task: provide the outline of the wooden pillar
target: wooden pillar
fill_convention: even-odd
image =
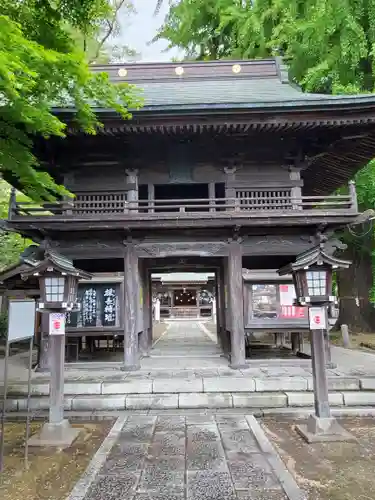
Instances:
[[[155,209],[154,211],[155,201],[154,203],[155,197],[155,188],[154,184],[148,184],[148,204],[149,202],[148,208],[149,206],[148,211],[150,213],[154,213]]]
[[[355,213],[358,213],[358,203],[356,190],[355,181],[351,180],[349,183],[349,192],[351,203],[351,208],[350,210]]]
[[[231,201],[227,202],[229,205],[229,209],[227,206],[227,210],[232,211],[235,209],[234,204],[236,200],[236,190],[233,186],[233,184],[236,178],[236,170],[237,170],[235,166],[227,166],[223,168],[226,175],[225,184],[225,198],[230,200]]]
[[[138,260],[133,243],[130,242],[125,245],[124,262],[124,306],[123,310],[124,338],[124,361],[123,370],[128,371],[133,371],[140,368],[139,355],[139,346],[137,324],[139,297],[139,291],[137,288]]]
[[[127,185],[131,187],[127,192],[127,198],[128,206],[130,210],[130,213],[138,212],[137,208],[138,208],[138,169],[126,169],[126,175],[127,175],[126,179]]]
[[[245,360],[245,342],[244,325],[243,302],[244,304],[243,291],[242,262],[242,247],[240,241],[234,240],[229,243],[228,268],[228,283],[229,287],[228,294],[229,310],[231,334],[231,352],[230,367],[234,369],[243,368],[247,366]]]
[[[66,188],[72,192],[74,192],[75,175],[74,172],[68,172],[64,174],[64,180],[63,184]],[[73,211],[74,199],[68,196],[63,196],[63,201],[65,201],[64,206],[63,205],[64,210],[63,211],[64,215],[73,215]]]
[[[299,350],[299,335],[301,335],[297,332],[292,332],[291,335],[291,347],[294,354],[298,354],[297,353]]]
[[[209,211],[211,212],[215,212],[216,210],[215,190],[215,182],[214,184],[213,182],[208,184],[209,198],[209,203],[210,207]]]
[[[138,259],[138,272],[136,288],[138,292],[138,300],[137,329],[139,337],[139,343],[140,355],[147,356],[148,347],[147,342],[147,337],[146,326],[144,322],[144,310],[145,306],[144,301],[144,270],[143,261],[140,259]]]
[[[65,335],[54,335],[50,337],[50,345],[49,350],[50,354],[51,368],[50,390],[49,424],[61,424],[64,420],[64,378],[65,356]],[[50,314],[43,313],[46,317]]]
[[[314,389],[314,395],[315,413],[317,417],[328,418],[330,417],[330,410],[328,396],[328,384],[326,372],[325,359],[326,352],[325,351],[324,330],[314,330],[310,332],[311,353],[313,377]]]
[[[151,305],[150,296],[149,275],[148,270],[144,262],[140,268],[141,276],[141,280],[142,308],[142,314],[143,318],[142,331],[140,338],[140,348],[143,356],[148,357],[150,352],[151,344],[150,340],[151,332],[151,311],[150,309]]]
[[[216,292],[217,314],[217,326],[218,340],[221,347],[224,353],[226,352],[224,338],[226,334],[225,311],[224,286],[223,268],[218,268],[216,275]]]
[[[145,286],[145,306],[147,303],[146,315],[147,318],[148,332],[147,336],[148,340],[148,353],[152,346],[153,341],[152,340],[153,313],[152,308],[153,308],[152,293],[152,284],[151,273],[147,267],[145,269],[145,277],[146,281]]]
[[[41,314],[40,329],[40,340],[38,366],[36,371],[41,372],[48,372],[50,369],[49,355],[50,349],[49,324],[49,315],[45,313]]]
[[[291,189],[292,208],[296,210],[302,210],[302,189],[300,184],[301,182],[300,168],[294,167],[290,167],[289,172],[289,176],[294,185]]]
[[[229,263],[228,265],[229,259],[224,257],[223,266],[223,290],[224,312],[224,318],[225,326],[224,333],[225,351],[229,359],[230,358],[231,348],[231,323],[229,303]]]

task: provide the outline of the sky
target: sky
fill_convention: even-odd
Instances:
[[[129,18],[126,14],[121,17],[122,30],[119,41],[134,49],[141,54],[139,60],[143,62],[166,61],[170,61],[173,57],[177,55],[176,51],[163,52],[167,45],[163,40],[153,44],[148,44],[156,34],[158,29],[162,24],[168,9],[169,0],[164,0],[162,7],[158,15],[154,15],[156,0],[132,0],[137,13]]]

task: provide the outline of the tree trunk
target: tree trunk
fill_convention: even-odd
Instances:
[[[347,324],[351,332],[375,332],[375,311],[373,306],[370,301],[370,295],[373,283],[372,255],[373,241],[373,234],[371,230],[368,235],[361,239],[350,243],[342,256],[343,259],[352,260],[352,265],[347,269],[342,270],[337,273],[338,294],[340,303],[339,316],[336,326],[337,329],[343,324]]]

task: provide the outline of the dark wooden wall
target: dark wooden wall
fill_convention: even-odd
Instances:
[[[267,163],[241,165],[234,173],[225,173],[224,168],[214,163],[201,163],[183,166],[189,175],[181,183],[191,182],[196,183],[225,183],[231,187],[247,187],[251,188],[262,187],[292,187],[294,183],[290,178],[288,170],[277,164]],[[121,165],[111,166],[103,164],[90,167],[82,167],[78,170],[65,176],[65,181],[68,188],[75,192],[117,190],[125,189],[127,182],[126,167]],[[175,183],[175,180],[171,180],[170,165],[160,163],[155,165],[143,166],[138,170],[138,184],[164,184]]]

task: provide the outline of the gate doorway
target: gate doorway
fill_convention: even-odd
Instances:
[[[158,272],[150,271],[152,295],[152,344],[150,352],[150,358],[174,358],[192,363],[197,366],[202,359],[219,358],[222,353],[218,343],[217,320],[217,281],[215,269],[209,270],[204,269],[193,272],[188,269],[186,273],[181,267],[176,269],[170,269],[166,272],[159,268]]]
[[[142,259],[148,271],[149,281],[151,285],[152,317],[150,339],[149,359],[175,357],[180,360],[175,367],[184,362],[196,367],[217,364],[221,366],[228,366],[229,345],[221,340],[225,334],[225,327],[224,323],[225,313],[223,276],[224,258],[220,257],[186,257],[180,255],[147,259]],[[151,367],[152,363],[145,356],[141,361],[142,366]]]
[[[151,273],[152,287],[152,292],[154,311],[154,319],[159,320],[155,315],[155,303],[159,300],[156,310],[158,311],[160,305],[160,320],[173,319],[201,319],[205,318],[208,321],[216,322],[216,276],[214,272],[173,272],[171,273]]]

